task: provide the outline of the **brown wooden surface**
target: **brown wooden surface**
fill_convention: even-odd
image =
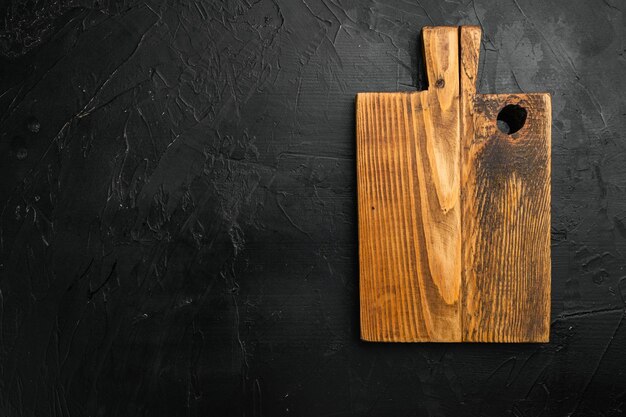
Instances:
[[[461,337],[459,298],[461,282],[460,177],[460,168],[458,31],[456,27],[424,28],[423,39],[429,79],[439,81],[438,86],[422,92],[402,93],[362,93],[357,96],[357,138],[359,193],[359,222],[362,329],[362,339],[376,341],[455,341]]]
[[[407,93],[361,93],[357,95],[357,155],[361,315],[361,334],[365,341],[435,341],[536,342],[547,341],[549,334],[550,268],[550,100],[548,94],[477,95],[475,90],[481,31],[476,27],[436,27],[423,29],[424,51],[430,87],[427,91]],[[519,104],[528,110],[526,124],[519,132],[509,135],[499,132],[496,123],[497,112],[507,104]]]

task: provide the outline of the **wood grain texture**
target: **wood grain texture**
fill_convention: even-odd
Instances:
[[[424,51],[430,87],[427,91],[408,93],[361,93],[357,95],[357,154],[361,319],[361,337],[368,341],[507,342],[543,342],[549,339],[550,278],[550,98],[548,94],[478,95],[475,90],[481,33],[478,27],[436,27],[423,29]],[[507,104],[521,105],[528,113],[524,127],[510,135],[500,132],[496,123],[498,112]]]
[[[551,263],[550,258],[551,101],[549,94],[481,95],[475,91],[480,41],[480,29],[476,27],[461,27],[461,91],[463,138],[462,164],[463,280],[462,324],[464,341],[496,342],[549,342],[550,294]],[[519,105],[528,112],[523,129],[510,135],[499,131],[496,121],[499,111],[507,105]]]
[[[357,115],[358,189],[361,295],[361,326],[363,339],[373,341],[457,341],[461,334],[459,303],[461,280],[460,181],[460,169],[458,32],[456,27],[425,28],[423,34],[425,58],[428,66],[428,77],[438,86],[422,92],[404,93],[362,93],[357,96]]]

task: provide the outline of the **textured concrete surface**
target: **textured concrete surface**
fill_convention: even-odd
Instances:
[[[0,7],[0,304],[0,416],[622,416],[626,406],[626,210],[625,5],[618,0],[576,1],[513,0],[437,1],[276,0],[272,1],[37,1],[9,0]],[[553,94],[553,285],[551,343],[544,345],[370,344],[359,341],[355,175],[354,96],[356,92],[409,90],[426,87],[418,41],[420,28],[430,25],[480,24],[484,30],[479,92],[494,93],[547,91]]]

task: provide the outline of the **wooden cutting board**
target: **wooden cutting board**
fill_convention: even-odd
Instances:
[[[550,248],[551,100],[549,94],[476,94],[481,32],[477,26],[458,27],[425,27],[422,34],[429,86],[427,91],[387,93],[358,93],[356,100],[361,336],[363,340],[386,342],[548,342],[549,336],[551,260]]]

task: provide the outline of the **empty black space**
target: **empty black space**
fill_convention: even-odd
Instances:
[[[0,416],[457,416],[622,416],[626,401],[626,207],[624,33],[623,4],[615,0],[584,2],[528,0],[505,1],[241,0],[224,1],[152,0],[60,0],[45,2],[6,0],[0,12]],[[480,24],[484,30],[478,86],[481,93],[550,92],[553,100],[552,163],[552,299],[550,344],[380,344],[360,342],[355,160],[355,93],[365,91],[413,91],[426,85],[419,37],[424,25]]]

